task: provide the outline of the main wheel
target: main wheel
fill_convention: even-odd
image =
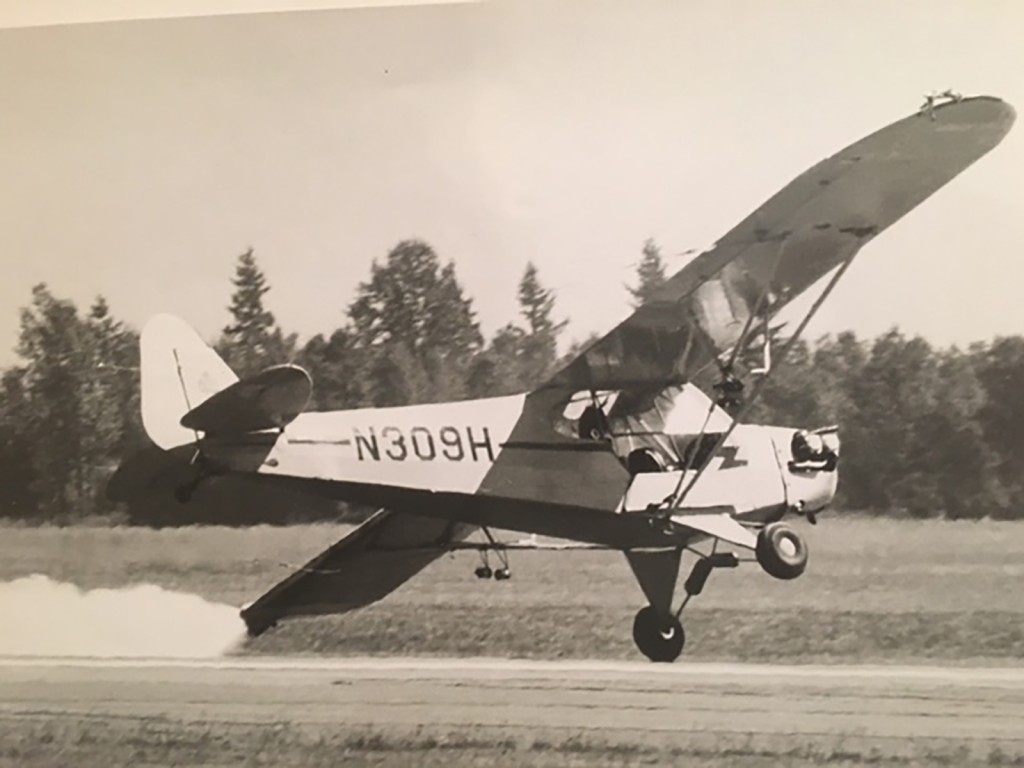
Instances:
[[[758,535],[755,552],[757,560],[765,571],[776,578],[785,580],[794,579],[804,572],[808,559],[808,548],[803,538],[794,530],[787,525],[780,523],[772,523],[763,528]]]
[[[674,662],[682,652],[685,641],[685,633],[679,620],[673,616],[664,616],[651,606],[645,606],[636,615],[633,627],[633,638],[640,651],[653,662]]]

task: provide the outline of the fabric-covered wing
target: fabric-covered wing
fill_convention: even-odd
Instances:
[[[889,125],[807,170],[667,282],[653,299],[559,372],[547,386],[575,390],[654,389],[689,380],[740,340],[751,314],[771,316],[833,269],[852,258],[860,248],[997,145],[1015,120],[1013,107],[994,97],[978,97],[945,104]]]
[[[385,597],[447,551],[449,543],[466,538],[476,527],[442,519],[421,517],[417,515],[381,510],[360,526],[286,578],[241,612],[251,636],[259,635],[283,617],[344,613],[368,605]]]

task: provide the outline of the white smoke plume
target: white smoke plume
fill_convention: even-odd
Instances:
[[[158,586],[146,584],[114,589],[81,590],[73,584],[54,581],[41,574],[0,583],[0,655],[109,658],[209,658],[223,655],[239,644],[245,635],[245,626],[234,606],[209,602],[197,595],[165,590]]]

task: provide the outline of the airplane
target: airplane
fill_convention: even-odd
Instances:
[[[924,107],[812,166],[668,280],[647,303],[529,393],[468,401],[307,413],[312,384],[306,370],[281,364],[241,380],[185,322],[165,314],[150,319],[141,335],[141,418],[153,446],[123,463],[107,485],[110,498],[127,502],[145,492],[171,493],[184,505],[213,477],[229,476],[302,494],[379,508],[366,521],[240,611],[251,636],[259,635],[288,617],[346,613],[382,599],[447,552],[475,548],[483,557],[476,576],[506,581],[509,550],[591,548],[622,551],[646,600],[634,618],[633,637],[639,651],[653,662],[674,662],[685,647],[682,610],[704,587],[712,571],[753,560],[773,578],[788,580],[802,575],[808,563],[808,543],[786,520],[801,516],[813,521],[831,503],[837,489],[840,447],[837,427],[798,428],[751,424],[742,420],[766,382],[863,246],[999,144],[1015,121],[1015,109],[997,97],[930,96]],[[779,342],[778,312],[812,287],[824,287],[789,338]],[[684,552],[695,559],[677,607],[676,590]],[[492,530],[520,532],[533,538],[517,543],[500,543]],[[494,552],[501,562],[493,569],[487,555]],[[486,541],[469,540],[479,530]]]

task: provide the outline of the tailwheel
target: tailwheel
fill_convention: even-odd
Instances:
[[[787,525],[780,523],[772,523],[763,528],[758,535],[755,552],[757,561],[767,573],[779,579],[785,580],[794,579],[803,573],[807,565],[808,557],[808,549],[803,537]]]
[[[634,640],[639,650],[653,662],[669,663],[675,661],[682,652],[685,641],[685,633],[679,620],[676,616],[660,614],[653,606],[647,605],[636,614],[633,627]]]

